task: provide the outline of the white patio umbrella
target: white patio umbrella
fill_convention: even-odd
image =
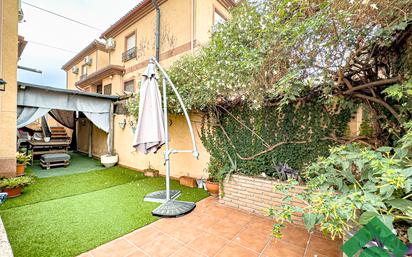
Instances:
[[[139,151],[145,154],[150,153],[156,153],[159,148],[165,143],[164,124],[162,109],[161,104],[162,101],[156,76],[155,65],[154,63],[150,63],[142,76],[140,91],[139,112],[138,121],[133,142],[133,146]]]
[[[140,90],[139,115],[133,146],[139,151],[145,154],[152,153],[156,153],[158,149],[165,145],[165,151],[164,155],[166,168],[166,190],[151,193],[145,196],[145,201],[158,202],[163,203],[151,213],[154,215],[165,217],[173,217],[183,215],[189,212],[195,208],[195,203],[174,200],[181,195],[178,190],[170,190],[170,155],[176,153],[192,153],[195,158],[199,156],[192,126],[187,111],[179,94],[176,88],[166,73],[157,61],[151,56],[150,62],[142,77],[142,82]],[[183,150],[169,149],[168,113],[167,108],[167,99],[166,88],[167,84],[171,87],[177,98],[182,108],[191,136],[193,147],[191,150]],[[160,95],[156,72],[156,66],[163,75],[163,114],[161,107],[162,100]]]

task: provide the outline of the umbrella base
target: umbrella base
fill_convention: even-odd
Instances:
[[[152,211],[152,215],[160,217],[176,217],[184,215],[192,211],[196,206],[197,205],[193,202],[189,202],[173,200],[169,200],[161,205],[159,207]]]
[[[166,202],[166,190],[161,190],[163,191],[158,191],[147,194],[144,198],[144,201],[151,202],[162,203]],[[178,190],[170,190],[170,198],[173,200],[177,198],[181,195],[181,192]]]

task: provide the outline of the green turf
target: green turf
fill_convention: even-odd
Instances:
[[[70,165],[67,167],[58,167],[50,169],[49,170],[41,168],[39,160],[35,160],[33,166],[28,166],[27,171],[28,173],[40,178],[59,176],[65,175],[82,173],[94,170],[98,170],[103,168],[99,161],[92,158],[88,158],[83,155],[79,153],[69,152],[70,157],[71,155]]]
[[[112,168],[101,171],[58,177],[38,179],[36,184],[28,187],[24,195],[15,199],[9,199],[0,212],[14,252],[15,257],[54,257],[75,256],[121,236],[156,220],[150,212],[159,205],[155,203],[142,202],[145,194],[165,188],[165,178],[144,178],[140,174],[130,170],[118,168]],[[171,181],[172,188],[183,191],[179,200],[199,201],[208,195],[204,190],[182,187],[175,181]]]
[[[113,167],[113,168],[72,175],[46,178],[35,178],[35,183],[32,185],[24,189],[23,193],[20,197],[6,201],[0,208],[0,210],[21,206],[29,204],[81,194],[111,187],[131,182],[136,180],[145,178],[142,173],[133,171],[129,169],[118,167]]]

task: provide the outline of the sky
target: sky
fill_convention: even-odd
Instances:
[[[45,0],[22,0],[22,7],[24,14],[24,19],[19,25],[19,35],[23,36],[28,43],[18,63],[18,65],[41,70],[42,74],[30,72],[18,69],[18,81],[63,88],[66,87],[66,74],[60,67],[95,39],[98,39],[102,31],[106,29],[141,1],[142,0],[73,0],[67,1]],[[95,30],[56,16],[32,7],[24,3],[28,3],[70,18],[100,29],[101,31]]]

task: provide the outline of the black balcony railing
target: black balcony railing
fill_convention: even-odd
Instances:
[[[136,57],[137,50],[136,47],[132,47],[134,48],[131,48],[122,54],[122,61],[125,62]]]

